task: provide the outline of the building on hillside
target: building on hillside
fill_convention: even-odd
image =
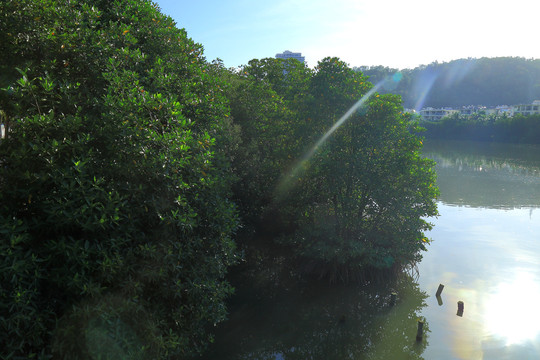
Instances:
[[[297,53],[287,50],[282,53],[278,53],[275,57],[279,59],[284,59],[293,58],[303,63],[305,63],[305,57],[299,52]]]
[[[540,114],[540,100],[536,100],[531,104],[523,104],[510,106],[506,105],[500,105],[493,108],[488,108],[484,106],[465,106],[459,109],[455,109],[447,107],[443,108],[437,108],[437,109],[429,107],[421,109],[419,113],[424,121],[439,121],[443,118],[451,115],[455,113],[458,113],[463,116],[470,116],[482,112],[488,115],[494,115],[499,116],[504,115],[511,117],[516,114],[519,114],[527,116],[536,114]]]
[[[536,100],[531,104],[526,104],[514,105],[513,109],[513,113],[516,114],[527,115],[540,114],[540,100]]]
[[[504,114],[509,117],[512,117],[514,112],[513,111],[514,107],[513,106],[503,105],[499,105],[493,108],[487,108],[485,111],[487,115],[494,115],[498,116]]]
[[[428,121],[439,121],[444,117],[449,116],[454,113],[460,111],[449,108],[439,108],[437,109],[429,107],[428,108],[424,108],[420,110],[420,114],[423,120]]]
[[[460,109],[459,110],[460,115],[470,116],[470,115],[481,112],[482,111],[486,111],[486,107],[485,106],[481,106],[469,105],[468,106],[464,106]]]

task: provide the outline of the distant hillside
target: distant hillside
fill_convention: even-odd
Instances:
[[[375,84],[386,77],[399,71],[402,76],[399,82],[391,84],[381,91],[401,94],[406,108],[418,109],[424,107],[458,107],[468,105],[481,105],[490,106],[528,103],[540,98],[540,60],[532,60],[515,57],[500,57],[498,58],[462,59],[444,63],[434,63],[412,69],[399,70],[381,66],[363,67],[354,68],[371,77],[370,81]]]

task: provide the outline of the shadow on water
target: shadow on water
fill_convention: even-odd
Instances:
[[[337,286],[301,281],[276,269],[280,267],[277,260],[272,266],[256,270],[243,268],[237,273],[233,282],[236,287],[236,294],[229,303],[230,314],[229,319],[217,328],[215,342],[203,359],[287,359],[421,359],[429,339],[429,324],[424,323],[424,340],[416,342],[417,321],[427,296],[419,287],[412,272],[381,284],[358,285],[354,284]],[[390,304],[392,291],[398,294],[395,306]]]
[[[540,147],[536,145],[523,145],[457,141],[426,142],[423,155],[437,161],[438,184],[441,195],[440,201],[449,205],[503,209],[510,209],[535,206],[540,206]]]

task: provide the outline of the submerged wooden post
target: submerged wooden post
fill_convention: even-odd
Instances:
[[[421,342],[423,338],[423,328],[424,322],[420,320],[418,320],[418,326],[417,330],[416,341]]]
[[[444,285],[443,284],[439,284],[438,291],[437,289],[436,296],[438,297],[440,296],[444,288]]]
[[[397,293],[396,292],[392,292],[390,298],[390,306],[394,306],[396,302],[397,297]]]
[[[462,301],[458,301],[458,310],[456,315],[461,317],[463,316],[464,308],[464,302]]]

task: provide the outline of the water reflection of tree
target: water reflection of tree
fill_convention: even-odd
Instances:
[[[424,155],[437,162],[438,184],[441,193],[440,198],[444,203],[477,207],[500,208],[511,209],[517,207],[540,205],[540,158],[537,146],[506,144],[464,142],[460,141],[440,141],[426,146]],[[466,198],[468,203],[463,203]]]
[[[232,301],[230,318],[218,331],[215,345],[206,358],[211,359],[247,359],[252,360],[275,359],[293,360],[308,359],[422,359],[421,355],[427,344],[427,334],[422,342],[416,343],[417,319],[427,296],[410,275],[403,275],[383,286],[374,284],[365,286],[351,285],[338,287],[319,284],[293,283],[284,286],[267,283],[265,287],[238,289],[238,296]],[[391,291],[396,291],[399,295],[395,307],[389,305]],[[427,322],[424,326],[426,335],[429,331]]]
[[[424,149],[424,155],[431,158],[436,158],[441,167],[456,166],[463,166],[474,171],[481,168],[485,169],[502,170],[521,173],[525,171],[528,173],[538,174],[540,170],[540,158],[539,153],[540,147],[537,145],[524,145],[462,141],[438,141],[427,143]]]

